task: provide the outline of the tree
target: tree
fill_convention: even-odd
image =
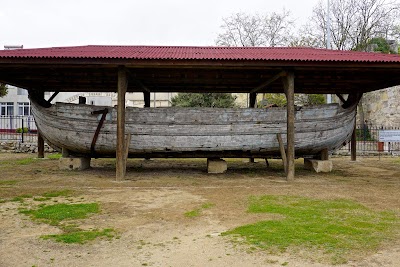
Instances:
[[[0,97],[3,97],[7,95],[8,91],[7,85],[3,83],[0,83]]]
[[[286,106],[287,102],[286,98],[284,94],[272,93],[265,93],[267,94],[263,94],[263,98],[257,106],[263,108],[261,107],[266,107],[272,105],[278,106],[281,107]]]
[[[395,1],[381,0],[338,0],[331,1],[330,10],[330,20],[331,44],[333,49],[344,50],[351,50],[366,51],[368,45],[372,38],[380,37],[387,39],[396,36],[399,28],[396,24],[400,6]],[[310,19],[309,27],[304,29],[308,36],[312,36],[319,45],[325,43],[327,32],[327,11],[323,1],[321,1],[313,8],[313,15]]]
[[[241,46],[245,47],[266,46],[281,46],[289,44],[292,34],[292,30],[294,22],[290,16],[290,12],[284,9],[280,12],[276,12],[268,13],[262,16],[257,14],[253,15],[242,13],[237,13],[223,19],[223,24],[221,25],[222,33],[218,35],[216,42],[217,45],[224,46]]]
[[[325,48],[326,46],[325,37],[321,38],[318,32],[313,31],[313,25],[309,23],[308,23],[304,25],[299,29],[298,30],[297,34],[292,36],[290,41],[289,44],[290,47],[308,47],[321,48]]]
[[[303,106],[307,106],[320,104],[324,104],[326,103],[324,95],[318,94],[295,94],[295,101],[296,105]],[[260,107],[272,105],[281,106],[279,107],[286,106],[287,102],[286,98],[284,94],[264,94],[263,96],[263,100],[257,105]]]
[[[235,107],[235,103],[236,97],[229,93],[179,93],[171,99],[172,106],[177,107],[203,107],[224,108],[228,108]]]
[[[374,38],[369,41],[368,46],[369,47],[375,52],[378,52],[388,54],[397,54],[398,52],[399,51],[394,51],[387,40],[381,37],[377,37],[379,38]]]
[[[281,13],[272,12],[271,14],[266,14],[264,18],[264,25],[265,27],[263,33],[267,42],[267,45],[273,46],[283,46],[288,44],[291,38],[294,25],[294,21],[290,17],[290,11],[283,9]]]
[[[308,106],[313,105],[324,104],[326,103],[325,96],[320,94],[295,94],[295,103],[296,103],[303,106]]]

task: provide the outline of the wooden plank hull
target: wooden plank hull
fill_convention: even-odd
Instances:
[[[268,157],[280,155],[277,133],[281,133],[284,144],[286,141],[286,108],[252,109],[182,108],[126,108],[126,134],[131,133],[131,140],[129,144],[129,157]],[[43,107],[32,101],[32,112],[34,116],[39,130],[48,143],[59,148],[66,148],[74,155],[98,157],[115,157],[116,147],[117,115],[116,108],[98,106],[58,103],[48,108]],[[349,108],[344,109],[337,104],[330,104],[302,108],[296,111],[295,128],[295,151],[296,157],[314,155],[327,148],[330,152],[337,149],[350,140],[355,119],[356,104]],[[92,112],[101,110],[106,107],[109,111],[100,130],[94,149],[95,153],[90,148],[97,128],[101,119],[101,114],[92,115]]]

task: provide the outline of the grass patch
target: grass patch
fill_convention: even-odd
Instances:
[[[21,165],[28,165],[34,162],[35,162],[35,158],[24,158],[26,159],[21,159],[10,161],[8,161],[12,164]]]
[[[53,153],[55,154],[50,154],[46,157],[49,159],[59,159],[63,156],[62,155],[61,153]]]
[[[201,209],[207,209],[211,208],[215,206],[215,204],[211,203],[204,203],[201,207]]]
[[[59,191],[55,191],[47,192],[41,195],[46,198],[59,197],[61,196],[66,197],[70,197],[73,193],[73,191],[71,190],[63,190]]]
[[[211,208],[215,206],[215,204],[211,203],[203,203],[200,208],[189,211],[185,213],[184,214],[185,217],[192,218],[197,217],[201,215],[202,210]]]
[[[196,210],[189,211],[185,213],[184,214],[185,217],[192,218],[200,216],[200,214],[201,210],[199,209],[194,209]]]
[[[32,198],[32,195],[26,194],[25,195],[21,195],[13,198],[9,201],[16,202],[23,202],[24,200],[24,199],[28,198]]]
[[[40,201],[41,202],[42,201],[46,201],[51,199],[48,197],[34,197],[33,200],[36,201]]]
[[[13,197],[15,198],[10,199],[10,201],[15,202],[24,202],[24,199],[31,198],[33,198],[34,201],[45,201],[49,200],[54,197],[58,197],[62,196],[67,197],[71,196],[73,193],[73,191],[71,190],[63,190],[61,191],[55,191],[47,192],[43,194],[39,197],[34,197],[31,195],[27,194],[19,196]]]
[[[225,235],[234,235],[242,237],[250,244],[265,249],[284,251],[292,247],[321,250],[329,259],[332,264],[346,263],[352,255],[377,249],[381,242],[394,236],[392,231],[399,226],[399,220],[393,212],[379,212],[373,211],[358,203],[348,200],[319,200],[299,197],[281,196],[263,196],[259,197],[251,197],[248,212],[253,213],[271,213],[283,215],[286,219],[265,221],[239,227],[222,234]]]
[[[21,210],[20,212],[31,216],[32,218],[37,219],[52,225],[59,225],[60,222],[66,220],[82,219],[87,218],[88,214],[95,213],[99,213],[99,207],[97,203],[90,203],[88,204],[57,204],[39,207],[38,209],[34,210]]]
[[[97,229],[91,230],[83,230],[79,228],[77,224],[73,220],[84,219],[93,214],[101,212],[97,203],[76,204],[69,204],[63,203],[48,205],[44,203],[39,203],[36,207],[31,209],[23,208],[18,209],[20,213],[30,216],[32,219],[55,226],[61,229],[63,233],[59,234],[41,236],[41,238],[46,240],[51,239],[57,242],[82,244],[100,237],[105,237],[110,239],[115,237],[115,231],[109,228],[101,230]],[[62,196],[67,197],[71,195],[73,191],[69,190],[63,190],[61,191],[55,191],[47,192],[38,197],[33,198],[34,201],[47,201],[53,198]],[[16,202],[19,198],[23,201],[24,198],[33,196],[21,196],[14,198]]]
[[[35,158],[24,158],[22,159],[4,160],[0,161],[0,165],[6,165],[4,166],[13,165],[11,166],[20,165],[27,165],[31,164],[35,162]]]
[[[110,239],[114,237],[116,232],[112,229],[106,228],[108,229],[98,230],[85,231],[83,230],[77,229],[74,231],[61,234],[51,235],[45,235],[40,237],[45,240],[52,239],[56,241],[56,242],[69,243],[67,244],[75,243],[82,244],[100,237],[105,237]]]
[[[4,181],[0,181],[0,186],[9,186],[14,185],[18,182],[15,180],[6,180]]]

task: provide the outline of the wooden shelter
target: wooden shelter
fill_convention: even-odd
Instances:
[[[117,180],[123,179],[126,167],[124,158],[125,136],[125,92],[143,92],[146,106],[150,106],[150,92],[226,92],[249,93],[251,105],[255,105],[256,93],[285,93],[287,98],[287,179],[294,179],[294,122],[295,116],[294,93],[306,93],[337,94],[342,98],[342,94],[359,95],[363,93],[400,84],[400,59],[398,55],[304,48],[233,47],[177,47],[155,46],[80,46],[68,47],[10,50],[0,51],[0,82],[39,92],[44,95],[44,91],[67,92],[118,92],[117,162],[116,171]],[[43,156],[43,140],[39,138],[39,155]]]

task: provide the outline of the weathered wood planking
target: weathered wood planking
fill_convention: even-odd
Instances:
[[[239,156],[249,157],[254,156],[280,156],[279,146],[276,136],[279,132],[286,144],[286,108],[252,109],[176,108],[126,108],[126,134],[131,134],[131,140],[129,144],[129,157],[140,157],[149,154],[153,157],[166,157],[170,156],[195,157],[203,155],[219,155],[228,157]],[[71,154],[90,154],[90,148],[92,140],[100,119],[101,115],[91,115],[91,112],[106,108],[97,106],[58,103],[48,108],[43,108],[32,100],[32,111],[39,129],[48,142],[59,148],[63,147],[69,150]],[[336,104],[300,108],[295,113],[295,148],[296,156],[313,155],[326,148],[331,151],[337,149],[350,139],[355,119],[355,105],[345,110]],[[114,157],[116,149],[117,115],[116,108],[109,107],[109,111],[102,127],[95,146],[96,156]]]

